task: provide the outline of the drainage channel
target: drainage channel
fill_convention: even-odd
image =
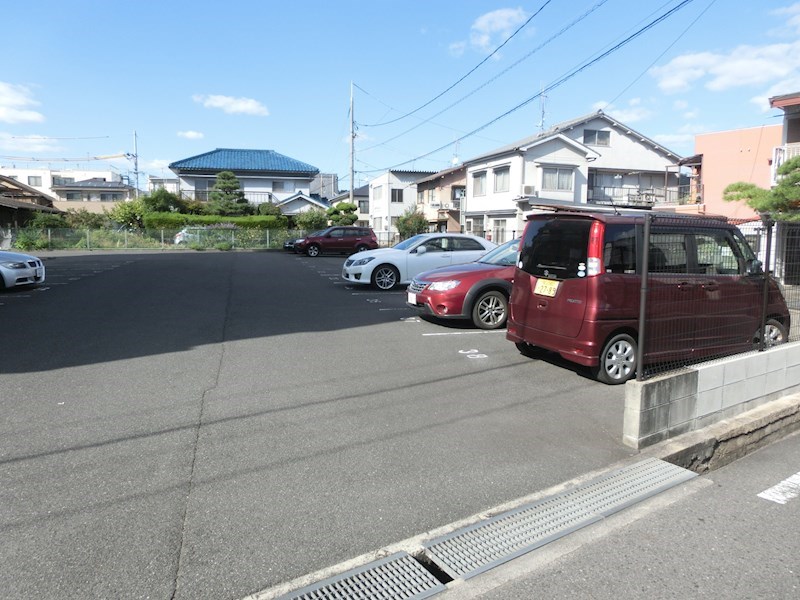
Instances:
[[[468,579],[553,541],[697,476],[696,473],[655,458],[650,458],[605,475],[573,489],[476,523],[425,543],[422,552],[415,556],[399,552],[282,596],[281,600],[309,600],[360,599],[367,600],[424,599],[445,590],[446,584],[455,579]]]

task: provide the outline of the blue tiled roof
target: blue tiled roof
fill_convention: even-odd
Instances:
[[[320,170],[313,166],[270,150],[244,149],[230,149],[220,148],[209,152],[174,162],[168,166],[172,171],[229,171],[240,172],[244,171],[316,174]]]

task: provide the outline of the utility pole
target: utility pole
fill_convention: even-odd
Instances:
[[[354,204],[354,189],[355,185],[354,174],[354,146],[355,134],[354,113],[353,84],[351,80],[350,93],[350,172],[350,189],[349,200],[351,204]]]
[[[135,197],[138,198],[139,196],[139,179],[138,156],[138,149],[137,134],[134,129],[134,151],[133,155],[134,161],[135,190]]]

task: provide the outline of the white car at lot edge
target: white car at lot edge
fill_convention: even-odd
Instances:
[[[33,285],[41,283],[45,281],[45,268],[43,262],[37,257],[25,254],[13,252],[0,251],[0,289],[10,289],[18,286]]]
[[[352,283],[371,285],[379,289],[388,290],[398,285],[407,284],[419,273],[440,267],[474,261],[497,246],[492,242],[473,235],[453,233],[430,233],[416,235],[401,242],[391,248],[383,248],[360,252],[349,257],[344,264],[342,277]]]

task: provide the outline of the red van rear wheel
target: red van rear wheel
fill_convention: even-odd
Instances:
[[[600,363],[594,370],[594,376],[600,381],[607,384],[622,384],[635,376],[636,366],[637,343],[629,334],[619,334],[614,336],[606,343],[600,356]]]

